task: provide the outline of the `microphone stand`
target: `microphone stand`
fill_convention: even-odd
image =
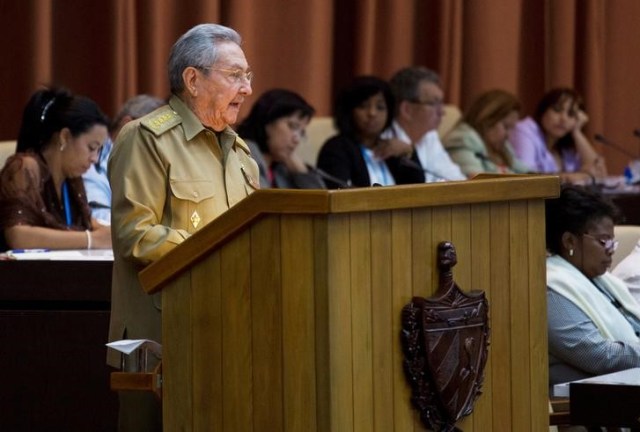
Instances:
[[[604,137],[603,135],[599,134],[595,134],[594,136],[595,140],[604,144],[633,159],[638,159],[638,155],[635,155],[630,152],[624,148],[618,145]],[[634,133],[639,132],[637,129]]]
[[[312,167],[312,171],[314,172],[324,180],[326,180],[336,184],[343,189],[348,189],[352,187],[349,182],[346,182],[339,178],[330,174],[325,171],[321,169],[316,167]]]
[[[632,185],[640,183],[640,176],[636,179],[636,171],[633,167],[638,161],[638,155],[633,154],[624,148],[609,140],[600,134],[595,134],[594,137],[596,140],[606,145],[631,158],[630,162],[627,166],[624,171],[624,177],[626,178],[627,184],[632,184]],[[636,129],[633,133],[637,135],[640,134],[640,131]]]

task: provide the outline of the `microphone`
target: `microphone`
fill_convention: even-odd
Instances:
[[[338,188],[348,189],[352,187],[350,183],[330,174],[319,168],[315,167],[311,167],[312,171],[322,178],[324,180],[326,180],[336,184],[340,187]]]
[[[594,137],[597,141],[602,143],[633,159],[638,159],[638,155],[634,155],[629,151],[622,147],[609,140],[602,135],[600,134],[595,134]],[[639,130],[634,130],[634,135],[636,132],[640,132]]]
[[[414,161],[405,157],[400,158],[400,164],[405,166],[411,168],[418,170],[433,177],[437,180],[444,181],[452,181],[451,179],[447,178],[436,173],[430,170],[423,168],[421,165]]]

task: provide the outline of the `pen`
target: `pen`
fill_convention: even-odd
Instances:
[[[49,249],[12,249],[14,250],[10,250],[7,252],[14,253],[36,253],[49,252]]]

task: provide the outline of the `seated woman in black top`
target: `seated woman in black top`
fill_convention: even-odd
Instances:
[[[353,83],[339,94],[334,110],[334,120],[339,133],[327,141],[320,150],[317,163],[318,168],[336,178],[342,180],[342,185],[325,179],[329,188],[352,187],[363,187],[378,184],[383,186],[410,183],[420,183],[421,172],[410,166],[402,162],[404,158],[392,157],[383,160],[376,156],[375,150],[383,141],[379,136],[391,123],[394,110],[394,101],[389,84],[378,78],[370,76],[363,76],[355,79]]]

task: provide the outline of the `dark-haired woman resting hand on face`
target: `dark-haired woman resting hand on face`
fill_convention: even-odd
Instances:
[[[246,141],[250,148],[252,156],[258,164],[260,175],[260,187],[267,188],[323,189],[327,187],[317,172],[303,161],[296,152],[297,146],[305,144],[306,134],[306,128],[315,111],[301,96],[294,92],[284,89],[273,89],[262,94],[254,104],[248,116],[238,127],[238,134]]]

